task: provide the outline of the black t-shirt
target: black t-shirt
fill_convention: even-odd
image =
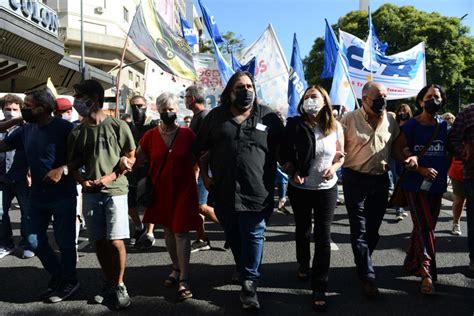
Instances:
[[[200,130],[202,126],[204,119],[207,115],[209,112],[208,108],[203,110],[195,114],[192,119],[189,127],[197,134]]]
[[[198,156],[205,151],[209,151],[210,157],[210,166],[215,186],[215,195],[216,203],[230,207],[234,207],[238,211],[261,211],[273,206],[274,183],[277,169],[276,158],[277,148],[283,132],[283,126],[281,121],[278,117],[269,107],[260,105],[256,107],[248,119],[240,124],[235,122],[229,106],[223,105],[212,109],[204,120],[193,148],[194,155]]]

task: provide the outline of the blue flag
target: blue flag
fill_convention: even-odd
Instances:
[[[371,33],[372,41],[374,48],[376,52],[382,55],[385,55],[385,52],[388,47],[388,45],[385,41],[385,43],[383,43],[378,39],[376,34],[374,25],[373,25],[371,16],[370,7],[369,8],[369,33]]]
[[[370,76],[372,76],[372,72],[377,70],[379,67],[379,56],[384,56],[388,45],[387,43],[383,43],[377,38],[371,16],[370,7],[369,8],[368,18],[369,34],[365,45],[363,57],[363,64],[365,68],[371,72]]]
[[[324,57],[324,62],[323,71],[320,77],[321,79],[333,77],[334,73],[334,69],[337,61],[337,57],[339,46],[336,38],[334,33],[332,29],[329,25],[327,20],[325,19],[326,26],[325,33]]]
[[[233,71],[222,55],[219,49],[219,48],[213,39],[211,37],[211,41],[213,45],[214,49],[215,56],[219,71],[222,85],[225,87],[227,83],[230,78],[234,73],[234,69]]]
[[[287,117],[292,117],[298,115],[297,108],[299,102],[305,91],[307,87],[307,84],[304,77],[303,65],[300,57],[299,48],[296,36],[294,33],[293,43],[293,47],[291,60],[290,67],[290,72],[288,86],[288,110]]]
[[[203,19],[206,26],[211,37],[217,44],[224,43],[225,41],[221,36],[216,23],[215,18],[212,14],[210,14],[208,10],[204,5],[201,0],[198,0],[203,16]]]
[[[184,18],[180,15],[181,27],[183,35],[190,47],[193,47],[193,45],[198,44],[198,37],[195,31]]]
[[[255,78],[256,70],[256,57],[253,57],[247,64],[243,65],[237,60],[233,54],[232,55],[232,67],[234,71],[246,71],[250,72]]]

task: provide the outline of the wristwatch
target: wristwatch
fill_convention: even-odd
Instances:
[[[63,168],[63,173],[66,177],[68,175],[69,171],[67,165],[64,165]]]

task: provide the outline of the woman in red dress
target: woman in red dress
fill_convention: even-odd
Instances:
[[[178,283],[178,299],[183,300],[193,297],[187,281],[189,268],[190,252],[190,240],[188,232],[197,229],[199,222],[198,203],[194,163],[191,152],[191,147],[196,137],[192,130],[186,127],[179,127],[176,122],[176,115],[178,108],[178,98],[173,94],[165,92],[158,97],[156,101],[161,120],[161,124],[145,133],[141,140],[137,153],[137,164],[146,160],[150,161],[150,167],[148,173],[154,185],[153,203],[145,211],[143,222],[148,223],[161,224],[164,228],[165,242],[172,261],[173,270],[164,283],[168,288]]]

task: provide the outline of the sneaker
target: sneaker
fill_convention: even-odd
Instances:
[[[401,212],[399,213],[397,213],[395,217],[395,220],[399,222],[403,220],[404,218],[403,213]]]
[[[291,213],[284,205],[283,207],[277,208],[276,212],[284,215],[290,215]]]
[[[48,302],[53,303],[61,302],[69,297],[75,292],[76,292],[80,285],[81,284],[77,281],[72,281],[74,282],[65,282],[60,285],[52,294],[48,299]]]
[[[129,243],[132,247],[133,246],[135,245],[137,240],[139,240],[142,236],[142,235],[146,234],[146,229],[144,226],[141,230],[137,229],[135,229],[134,234],[132,238],[131,237]]]
[[[94,296],[94,302],[98,303],[96,304],[101,304],[105,301],[109,299],[115,294],[115,290],[116,286],[112,284],[108,283],[106,283],[98,294]]]
[[[195,252],[202,251],[210,250],[211,248],[209,240],[204,240],[198,239],[191,244],[191,253]]]
[[[124,284],[123,283],[120,285],[116,286],[115,290],[116,306],[115,304],[116,309],[123,309],[129,307],[131,304],[131,300],[129,296],[126,288]]]
[[[24,251],[23,249],[22,259],[29,259],[35,257],[35,253],[33,251],[25,249]]]
[[[260,307],[256,291],[256,285],[254,281],[250,280],[245,280],[242,286],[242,289],[240,295],[240,300],[242,304],[242,308],[247,309],[258,310]]]
[[[462,235],[461,229],[460,228],[460,224],[453,224],[452,230],[451,233],[453,235],[459,236]]]
[[[224,249],[226,249],[226,250],[230,249],[230,243],[226,240],[224,244]]]
[[[47,289],[43,292],[39,296],[41,300],[45,300],[52,296],[59,287],[61,285],[61,281],[62,280],[53,278],[49,281]]]
[[[5,247],[1,246],[3,247],[0,247],[0,259],[1,259],[12,253],[13,253],[13,249],[11,248]]]
[[[155,242],[155,240],[154,236],[152,236],[148,235],[146,232],[136,241],[135,246],[137,248],[144,250],[152,248]]]

